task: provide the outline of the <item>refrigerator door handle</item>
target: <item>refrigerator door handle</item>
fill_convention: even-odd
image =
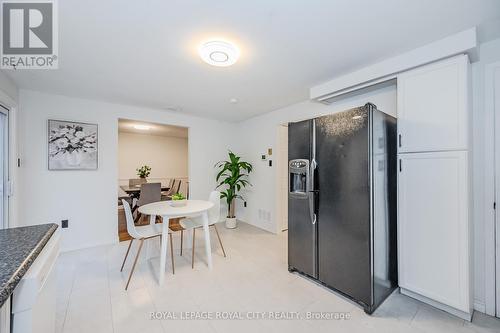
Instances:
[[[309,197],[309,208],[311,220],[311,223],[314,225],[316,222],[316,215],[314,211],[314,191],[313,193],[312,191],[308,193]]]
[[[309,184],[309,194],[308,192],[309,200],[309,207],[311,219],[311,223],[314,225],[316,223],[315,204],[315,195],[314,182],[314,178],[315,170],[317,165],[315,159],[313,159],[310,164],[310,170],[309,175],[310,179]]]

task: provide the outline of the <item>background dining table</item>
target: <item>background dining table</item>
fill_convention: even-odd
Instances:
[[[131,186],[127,185],[123,185],[119,187],[130,196],[137,195],[139,194],[141,189],[141,185],[137,185]],[[170,190],[170,187],[161,185],[161,191],[166,191]]]
[[[150,216],[150,221],[155,221],[156,216],[160,216],[163,218],[162,229],[159,279],[159,285],[163,284],[165,272],[169,229],[169,220],[175,218],[184,217],[201,216],[203,224],[207,262],[208,268],[212,270],[212,261],[209,228],[208,211],[214,205],[211,201],[199,200],[186,200],[186,204],[184,206],[176,207],[172,206],[172,201],[163,201],[147,204],[139,207],[138,209],[141,214],[148,215]]]

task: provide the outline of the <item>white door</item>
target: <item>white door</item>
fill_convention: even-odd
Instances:
[[[9,154],[8,149],[8,137],[9,139],[8,130],[8,109],[7,109],[0,105],[0,229],[7,228],[8,226],[8,181],[9,177],[8,170],[9,162],[8,158]]]
[[[404,73],[398,76],[398,122],[399,152],[422,152],[456,150],[466,150],[467,146],[468,66],[468,57],[464,55],[421,67]]]
[[[494,103],[493,107],[496,124],[495,135],[496,158],[495,165],[496,192],[495,197],[496,205],[498,206],[500,198],[500,64],[493,69],[493,95]],[[496,316],[500,318],[500,216],[497,208],[495,212],[496,234],[496,275]]]
[[[277,204],[277,222],[279,231],[284,231],[288,229],[288,125],[279,125],[277,137],[278,143],[277,160],[277,196],[276,200]]]
[[[399,204],[398,211],[399,283],[401,287],[444,304],[469,313],[470,309],[469,285],[468,192],[467,152],[448,152],[399,154],[400,170],[398,177],[398,196]]]

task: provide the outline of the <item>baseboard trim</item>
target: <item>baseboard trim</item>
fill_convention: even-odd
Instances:
[[[107,246],[117,244],[119,243],[118,240],[113,240],[115,241],[107,241],[99,243],[91,243],[78,246],[74,247],[62,247],[60,250],[61,253],[71,252],[86,249],[94,247],[105,246]]]
[[[400,287],[400,292],[405,295],[411,297],[420,301],[428,304],[434,307],[449,313],[460,318],[470,322],[472,319],[472,313],[465,312],[454,308],[421,295],[406,289]]]
[[[474,310],[475,310],[482,313],[486,313],[486,306],[484,302],[477,300],[475,300],[474,303]]]
[[[277,234],[277,232],[278,231],[274,230],[268,226],[264,226],[264,225],[257,224],[243,220],[237,219],[237,222],[241,222],[255,227],[273,234]]]

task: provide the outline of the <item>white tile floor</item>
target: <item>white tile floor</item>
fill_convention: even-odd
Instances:
[[[157,240],[153,240],[150,261],[142,258],[127,293],[123,288],[132,262],[131,258],[122,274],[119,269],[128,243],[112,246],[99,247],[62,254],[58,262],[58,279],[57,326],[58,332],[216,332],[390,332],[468,332],[473,333],[500,332],[500,321],[477,313],[471,324],[399,294],[392,295],[372,316],[368,316],[358,307],[318,285],[286,270],[286,234],[276,236],[245,224],[240,224],[236,230],[226,230],[223,226],[219,227],[228,256],[224,258],[214,236],[212,243],[214,254],[214,271],[208,271],[204,259],[202,232],[197,239],[197,257],[195,269],[191,270],[189,251],[181,258],[178,253],[179,239],[174,239],[176,267],[175,276],[169,269],[163,288],[157,285],[157,270],[159,265]],[[224,320],[215,318],[210,320],[188,320],[176,319],[150,320],[150,314],[156,311],[180,317],[182,313],[217,316],[217,312],[226,313],[240,312],[244,316],[261,312],[298,312],[303,315],[309,312],[339,312],[348,313],[350,318],[346,320]],[[131,253],[135,255],[136,248],[132,247]]]

